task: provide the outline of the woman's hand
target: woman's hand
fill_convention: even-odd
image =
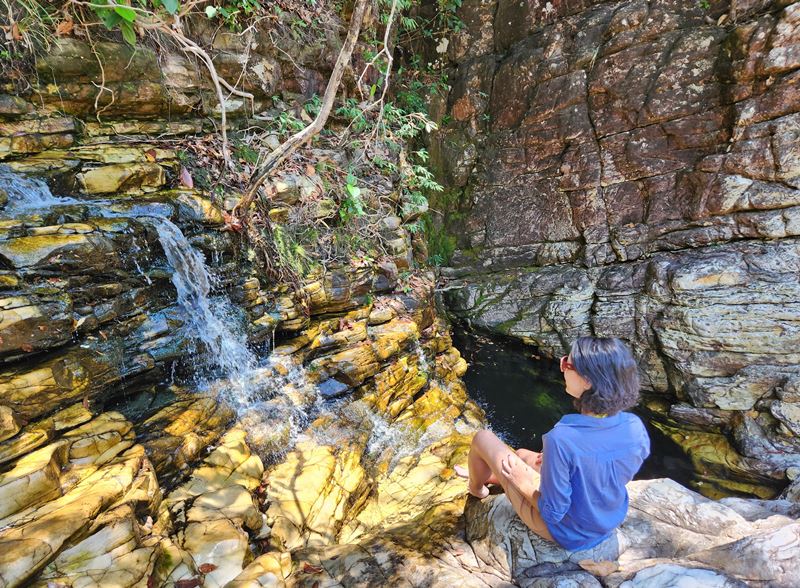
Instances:
[[[501,462],[501,473],[526,499],[531,500],[537,490],[536,484],[534,482],[534,468],[529,465],[521,458],[517,454],[509,453]]]

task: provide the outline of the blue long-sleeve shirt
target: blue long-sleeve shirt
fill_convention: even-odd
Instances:
[[[621,412],[613,416],[602,418],[580,414],[566,414],[552,430],[543,436],[543,457],[541,470],[539,510],[553,538],[564,548],[574,551],[591,548],[603,541],[625,518],[628,506],[628,495],[625,486],[633,477],[650,451],[649,437],[641,420],[633,414]]]

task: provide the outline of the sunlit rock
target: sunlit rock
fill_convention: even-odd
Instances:
[[[212,397],[202,396],[194,397],[189,396],[167,406],[144,422],[143,427],[153,430],[154,434],[143,440],[156,470],[164,473],[187,469],[190,463],[199,458],[202,452],[222,435],[225,429],[233,419],[233,412],[229,407]]]
[[[153,192],[165,184],[164,170],[160,165],[153,163],[133,163],[129,164],[112,164],[90,169],[77,175],[83,192],[89,194],[130,193]]]

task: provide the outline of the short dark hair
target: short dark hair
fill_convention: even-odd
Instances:
[[[576,408],[583,413],[614,415],[637,404],[639,400],[640,381],[636,362],[630,350],[621,340],[614,338],[581,337],[574,342],[571,349],[571,362],[578,374],[584,378],[591,384],[591,388],[574,401]]]

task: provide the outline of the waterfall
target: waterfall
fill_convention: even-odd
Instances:
[[[168,218],[173,210],[171,205],[159,202],[131,202],[97,199],[82,200],[54,196],[44,181],[17,173],[7,166],[0,165],[0,190],[7,194],[8,202],[0,215],[11,217],[31,212],[50,211],[53,207],[77,204],[84,205],[89,214],[105,218],[135,218],[152,226],[155,230],[172,272],[171,279],[177,293],[177,302],[185,315],[186,336],[201,343],[203,353],[195,357],[195,383],[208,392],[219,395],[242,416],[263,406],[264,402],[283,394],[285,389],[305,389],[311,386],[302,367],[284,367],[278,375],[273,368],[282,360],[269,357],[260,359],[247,347],[247,337],[241,313],[225,294],[214,292],[215,279],[207,267],[202,253],[193,247],[181,230]],[[137,255],[148,247],[139,243],[134,236],[130,251],[137,270],[149,284],[153,283],[145,268],[140,265]],[[293,408],[299,415],[291,415],[292,427],[305,418],[305,412],[315,401],[306,393],[305,405]]]
[[[207,367],[217,368],[221,376],[230,382],[226,400],[239,410],[253,402],[251,385],[257,365],[256,357],[247,347],[245,336],[232,303],[226,296],[211,297],[213,281],[201,253],[192,246],[180,229],[168,219],[152,218],[151,223],[156,227],[159,239],[168,261],[173,270],[172,280],[177,292],[179,305],[186,312],[189,335],[201,341],[206,350],[203,361]]]
[[[77,204],[81,201],[67,197],[59,197],[53,196],[49,188],[45,182],[36,178],[24,176],[15,172],[8,165],[0,165],[0,189],[6,193],[8,201],[3,211],[3,216],[11,216],[17,214],[22,214],[60,205]]]

